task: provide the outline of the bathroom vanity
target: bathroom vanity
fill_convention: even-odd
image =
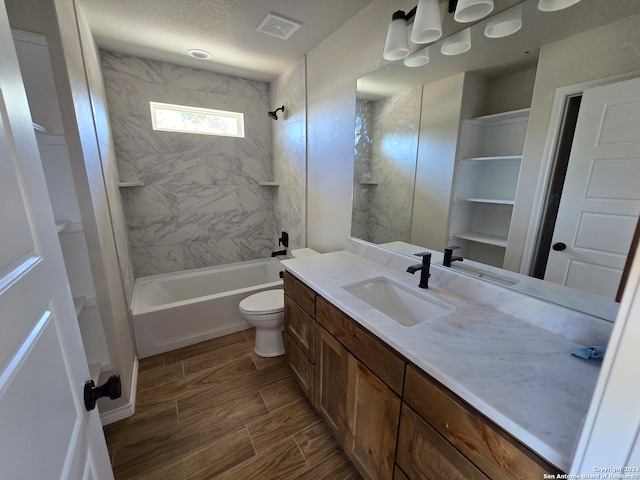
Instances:
[[[599,363],[574,358],[569,354],[576,341],[493,308],[497,301],[516,311],[524,309],[531,313],[531,301],[540,303],[540,315],[549,315],[556,307],[456,273],[434,266],[429,290],[419,291],[416,278],[404,272],[411,261],[398,255],[388,260],[386,266],[350,252],[344,251],[285,262],[285,341],[287,360],[305,393],[326,421],[343,448],[365,479],[479,478],[538,478],[569,469],[574,443],[587,410],[599,370]],[[434,313],[429,320],[409,326],[399,323],[396,309],[383,313],[357,290],[382,281],[396,293],[404,292],[451,307]],[[594,318],[587,330],[595,338],[606,333]],[[567,325],[565,316],[578,315],[567,311],[558,313],[556,320]],[[486,303],[479,302],[473,295],[484,296]],[[470,298],[461,294],[470,291]]]

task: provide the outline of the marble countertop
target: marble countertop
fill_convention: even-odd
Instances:
[[[451,266],[453,270],[505,286],[515,291],[552,303],[564,306],[568,308],[614,322],[619,309],[619,304],[612,299],[603,297],[521,274],[464,258],[464,262],[453,262]],[[411,257],[416,252],[425,250],[432,253],[432,263],[442,264],[443,258],[443,252],[435,251],[418,246],[399,241],[382,244],[380,246]]]
[[[321,255],[282,261],[286,269],[412,362],[458,395],[546,460],[565,471],[569,471],[575,445],[594,390],[601,365],[600,361],[580,359],[569,354],[576,342],[504,312],[504,304],[498,310],[491,303],[508,301],[518,294],[488,295],[486,303],[462,294],[455,278],[465,276],[432,266],[428,294],[454,307],[453,312],[409,328],[401,325],[346,291],[342,286],[383,275],[417,292],[426,293],[417,287],[419,271],[415,276],[381,264],[347,251],[341,251]],[[486,287],[479,283],[478,288],[504,289],[497,286]],[[413,262],[406,260],[406,267]]]

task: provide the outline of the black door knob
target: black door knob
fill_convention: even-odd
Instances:
[[[558,243],[553,244],[552,249],[555,251],[564,251],[566,248],[567,247],[565,243],[561,242],[556,242]]]
[[[109,377],[109,379],[102,386],[96,386],[93,380],[86,381],[84,387],[84,401],[87,412],[94,409],[98,398],[108,397],[113,400],[121,397],[121,383],[119,375],[116,374]]]

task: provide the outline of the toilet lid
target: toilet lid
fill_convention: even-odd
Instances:
[[[257,313],[268,314],[284,310],[284,289],[276,289],[274,290],[268,290],[254,294],[242,300],[239,306],[241,310],[250,313]]]

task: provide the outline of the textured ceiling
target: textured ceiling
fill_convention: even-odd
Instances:
[[[79,0],[99,47],[116,52],[248,78],[269,81],[275,78],[370,3],[373,0]],[[285,40],[257,32],[256,28],[269,12],[303,24],[289,39]],[[195,60],[187,55],[188,49],[203,49],[213,54],[210,60]]]

